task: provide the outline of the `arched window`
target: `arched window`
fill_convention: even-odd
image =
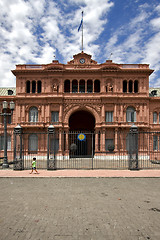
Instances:
[[[92,80],[88,80],[87,83],[87,91],[88,93],[92,93],[93,91],[93,84]]]
[[[136,122],[136,112],[135,108],[131,107],[128,107],[126,111],[126,121],[129,122]]]
[[[30,93],[30,81],[27,81],[26,84],[26,93]]]
[[[157,112],[153,112],[153,123],[156,124],[157,124]]]
[[[64,92],[70,92],[70,80],[65,80],[64,85]]]
[[[38,136],[35,134],[31,134],[29,135],[28,144],[29,144],[28,147],[28,151],[31,152],[37,153],[38,149]]]
[[[85,93],[85,80],[80,80],[79,85],[79,92],[81,93]]]
[[[129,82],[129,93],[132,93],[133,91],[133,83],[131,79]]]
[[[36,91],[36,81],[32,81],[32,93],[35,93]]]
[[[41,81],[38,81],[37,89],[37,93],[41,93],[41,88],[42,84]]]
[[[137,93],[138,91],[138,80],[135,80],[134,83],[134,92]]]
[[[99,80],[95,80],[94,85],[94,92],[100,92],[100,81]]]
[[[72,93],[77,93],[78,91],[78,81],[77,80],[73,80],[72,83]]]
[[[123,82],[123,92],[126,93],[127,91],[127,81],[125,79]]]
[[[29,111],[29,122],[38,122],[38,111],[37,107],[31,107]]]

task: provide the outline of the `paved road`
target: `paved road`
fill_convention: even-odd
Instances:
[[[145,239],[160,240],[160,178],[0,178],[1,189],[0,200],[0,240],[46,240],[48,239],[61,240],[131,240]]]

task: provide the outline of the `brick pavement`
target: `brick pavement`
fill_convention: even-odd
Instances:
[[[139,240],[145,239],[160,240],[160,230],[159,226],[160,220],[160,178],[38,178],[0,178],[1,187],[0,204],[0,227],[1,231],[0,240],[22,240],[26,239],[35,240],[49,239],[58,240]]]

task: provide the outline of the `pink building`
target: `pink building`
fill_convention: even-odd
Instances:
[[[91,156],[93,165],[93,158],[102,161],[109,161],[114,158],[119,160],[120,151],[127,151],[127,135],[132,125],[135,124],[140,132],[160,131],[160,89],[149,89],[149,77],[153,70],[149,68],[149,64],[117,64],[107,59],[105,63],[99,64],[90,57],[92,56],[82,52],[74,55],[72,60],[66,64],[59,63],[59,60],[53,60],[52,63],[39,65],[16,65],[16,69],[11,71],[16,77],[16,89],[12,88],[0,89],[0,101],[15,101],[16,107],[12,117],[8,117],[8,156],[9,160],[13,158],[13,130],[19,124],[23,129],[23,134],[26,135],[26,141],[22,144],[25,149],[25,156],[28,156],[25,161],[31,161],[30,156],[36,156],[39,161],[47,155],[47,137],[42,137],[43,133],[47,134],[49,125],[53,125],[56,132],[54,143],[54,150],[56,147],[56,152],[57,160],[60,161],[73,159],[72,150],[77,159],[80,156],[87,159]],[[157,135],[152,140],[152,150],[158,152],[160,149],[160,139]],[[1,155],[3,155],[3,117],[1,117],[0,132],[0,147]],[[113,146],[112,156],[108,154],[110,146]],[[146,144],[146,150],[150,147]],[[52,139],[50,144],[52,146]]]

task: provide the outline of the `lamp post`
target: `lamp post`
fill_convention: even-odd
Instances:
[[[3,101],[2,105],[3,111],[4,112],[0,114],[0,115],[4,117],[4,156],[2,168],[7,168],[9,167],[7,155],[7,116],[11,116],[13,113],[13,111],[15,107],[15,104],[12,100],[10,103],[10,107],[11,113],[7,113],[8,103],[7,101]]]

